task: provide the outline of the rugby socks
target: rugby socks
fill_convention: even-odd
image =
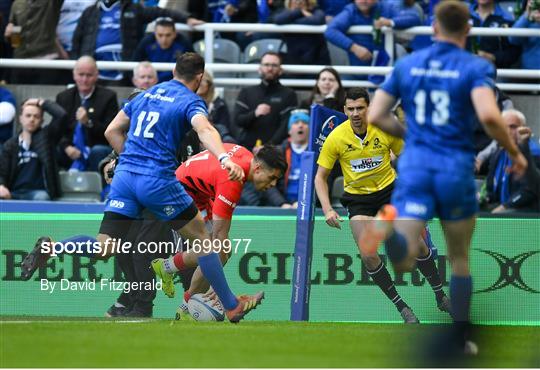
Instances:
[[[226,310],[234,310],[238,305],[238,300],[230,289],[225,277],[222,264],[217,253],[212,253],[198,258],[199,265],[204,276],[208,281],[218,296]]]
[[[396,307],[400,313],[404,308],[408,307],[406,303],[402,300],[401,296],[397,292],[395,286],[387,269],[382,260],[380,264],[373,271],[367,270],[367,272],[375,283],[376,283],[383,292],[392,302]]]
[[[174,265],[178,270],[179,271],[181,271],[185,269],[186,267],[183,258],[183,253],[178,253],[172,257]]]
[[[469,321],[469,314],[472,291],[472,280],[471,276],[460,276],[452,275],[450,281],[450,289],[451,311],[454,322],[461,323],[465,323]]]
[[[417,267],[424,276],[429,283],[432,289],[436,296],[438,302],[445,296],[444,292],[442,288],[442,283],[433,257],[433,253],[430,248],[427,255],[423,257],[419,257],[416,259],[417,263]]]
[[[408,250],[407,246],[407,242],[405,238],[402,234],[395,230],[394,230],[386,240],[385,245],[386,254],[390,260],[390,261],[394,263],[398,263],[404,260],[407,255]]]
[[[163,263],[163,267],[166,273],[175,273],[179,271],[184,268],[185,268],[185,265],[183,261],[182,253],[177,253],[176,255],[168,257],[169,258],[164,259]]]
[[[163,265],[165,272],[170,273],[174,273],[185,270],[187,268],[183,259],[183,252],[180,252],[168,258],[164,259]]]
[[[63,240],[59,241],[64,247],[64,253],[67,254],[82,256],[93,258],[99,253],[99,249],[94,247],[97,242],[97,239],[93,237],[85,235],[78,235],[70,237]],[[68,252],[71,250],[69,246],[73,245],[73,249],[78,251],[71,253],[66,253],[66,248]],[[78,247],[80,244],[81,248]]]

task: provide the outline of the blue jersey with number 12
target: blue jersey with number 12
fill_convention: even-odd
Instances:
[[[425,168],[444,169],[447,164],[451,166],[454,158],[462,163],[464,159],[469,162],[474,154],[473,134],[475,113],[471,98],[471,91],[477,87],[485,86],[493,87],[495,72],[493,66],[482,58],[475,56],[451,43],[437,42],[431,46],[402,59],[396,65],[391,75],[380,88],[396,98],[401,98],[407,124],[406,145],[402,160],[409,161]],[[411,150],[415,152],[414,159],[410,154]],[[441,158],[441,162],[435,159]]]
[[[177,154],[179,145],[187,131],[191,128],[192,118],[197,114],[208,115],[205,103],[201,98],[176,79],[158,84],[142,93],[126,105],[123,110],[131,120],[130,127],[124,150],[121,154],[117,171],[126,170],[134,173],[159,177],[174,178],[174,173],[177,167]]]

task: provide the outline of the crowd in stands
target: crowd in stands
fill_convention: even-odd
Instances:
[[[199,32],[188,34],[177,34],[173,23],[184,23],[193,26],[206,22],[271,23],[282,25],[328,25],[325,33],[300,34],[296,33],[226,32],[217,36],[235,40],[242,50],[252,41],[264,38],[281,38],[284,64],[330,65],[329,43],[347,51],[350,65],[387,65],[390,61],[384,50],[384,35],[379,32],[382,27],[401,29],[422,25],[430,25],[433,19],[433,7],[439,0],[264,0],[189,0],[185,10],[161,8],[148,1],[136,0],[36,0],[28,3],[24,0],[4,1],[0,2],[0,12],[5,39],[2,45],[1,56],[30,59],[77,59],[84,55],[92,56],[98,61],[131,61],[174,62],[177,54],[192,50],[193,41],[203,35]],[[536,37],[479,36],[470,38],[468,49],[501,68],[518,67],[537,69],[540,55],[540,39]],[[495,27],[540,28],[540,11],[536,0],[510,0],[503,5],[495,0],[470,0],[471,24],[475,27]],[[15,69],[3,78],[10,83],[69,83],[58,77],[59,72],[43,73],[39,70]],[[431,36],[418,36],[411,40],[399,38],[395,48],[398,56],[431,44]],[[120,71],[102,70],[100,74],[100,83],[129,86],[131,76]],[[347,34],[347,30],[354,25],[375,26],[374,34]],[[171,77],[168,72],[159,72],[159,82]],[[146,34],[147,25],[154,21],[154,31]]]
[[[1,58],[46,59],[72,59],[77,61],[73,71],[28,69],[15,68],[1,71],[0,78],[11,84],[73,84],[51,100],[30,97],[18,106],[9,89],[0,86],[0,199],[56,199],[61,194],[57,171],[100,171],[99,163],[112,152],[103,132],[125,102],[119,101],[113,86],[130,86],[143,90],[172,77],[172,72],[156,70],[151,63],[175,62],[177,55],[193,50],[193,43],[201,34],[176,33],[175,23],[185,23],[192,26],[209,22],[262,23],[309,25],[328,25],[325,34],[266,34],[258,32],[222,33],[218,36],[235,41],[243,49],[252,41],[264,38],[280,38],[285,48],[265,53],[259,61],[260,84],[241,88],[231,110],[216,90],[212,75],[206,72],[198,92],[207,105],[210,119],[226,142],[237,143],[255,152],[264,144],[278,145],[285,151],[290,168],[278,187],[261,194],[246,183],[241,204],[296,208],[300,154],[306,149],[309,135],[309,106],[319,104],[339,111],[343,110],[345,95],[342,78],[366,78],[362,76],[342,76],[332,67],[324,68],[314,77],[316,81],[307,99],[299,100],[296,91],[279,83],[283,73],[282,64],[331,65],[328,42],[346,51],[351,66],[389,65],[390,60],[384,48],[383,26],[398,29],[431,24],[433,9],[438,0],[318,0],[225,0],[189,1],[185,10],[161,8],[149,1],[117,0],[34,0],[29,7],[26,0],[0,1],[1,22],[5,37],[1,51]],[[478,175],[488,176],[480,196],[488,211],[500,212],[514,209],[539,212],[538,169],[540,165],[540,147],[527,128],[525,115],[514,109],[509,97],[497,90],[500,109],[506,110],[504,117],[516,141],[534,163],[528,176],[518,180],[501,171],[508,156],[488,138],[479,125],[477,131]],[[469,50],[488,60],[498,68],[540,69],[540,37],[477,36],[469,39]],[[528,0],[516,6],[512,14],[495,0],[476,0],[470,4],[473,27],[499,27],[540,28],[540,7],[537,0]],[[431,45],[430,36],[418,36],[409,40],[397,39],[397,56]],[[133,71],[99,70],[95,61],[140,61]],[[348,34],[347,30],[354,25],[374,25],[374,34]],[[43,125],[44,111],[54,117],[48,125]],[[154,21],[153,32],[145,33],[147,25]]]

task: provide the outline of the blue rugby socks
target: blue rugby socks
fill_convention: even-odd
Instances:
[[[472,280],[471,276],[460,276],[452,275],[450,281],[450,295],[452,316],[454,321],[457,323],[464,323],[469,321],[470,304],[472,292]]]
[[[226,310],[232,310],[238,306],[238,300],[230,289],[225,277],[222,264],[217,253],[212,253],[198,258],[199,265],[204,276],[208,281],[218,296]]]

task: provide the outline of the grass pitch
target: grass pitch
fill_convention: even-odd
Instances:
[[[208,323],[162,320],[120,321],[100,319],[65,319],[10,317],[1,317],[0,322],[0,367],[9,367],[236,367],[420,367],[414,348],[420,346],[421,338],[429,338],[430,325],[337,323],[243,322],[237,325],[226,323]],[[476,367],[522,367],[539,366],[538,357],[539,327],[484,327],[478,332],[480,352],[468,365]]]

